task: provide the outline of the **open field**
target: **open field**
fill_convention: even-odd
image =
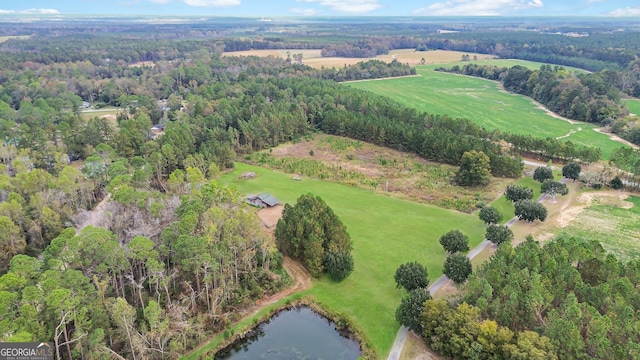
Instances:
[[[281,145],[268,151],[257,152],[246,159],[255,164],[305,176],[323,179],[353,186],[372,190],[378,193],[469,213],[477,209],[477,204],[481,202],[488,203],[500,196],[506,186],[515,180],[495,177],[488,187],[480,188],[457,187],[451,184],[458,167],[427,161],[413,154],[405,153],[359,141],[331,135],[318,134],[310,139]]]
[[[453,117],[467,118],[489,130],[495,129],[520,134],[529,134],[541,137],[561,137],[581,145],[596,146],[602,149],[604,159],[609,159],[614,150],[624,145],[611,139],[606,135],[594,131],[595,125],[586,123],[570,123],[549,115],[546,110],[537,105],[530,99],[524,96],[511,94],[503,90],[498,83],[483,79],[433,71],[435,65],[418,67],[418,74],[423,76],[399,78],[376,81],[349,83],[348,86],[369,91],[392,98],[404,105],[433,114],[447,114]],[[500,66],[510,64],[513,60],[494,60],[490,62]],[[528,63],[534,68],[541,64],[518,61],[518,63]]]
[[[85,109],[81,111],[82,117],[85,121],[91,119],[95,117],[108,119],[113,126],[117,125],[116,117],[122,110],[122,109],[110,106],[99,109]]]
[[[304,292],[330,308],[347,314],[361,327],[380,356],[384,357],[390,349],[399,326],[393,316],[404,291],[395,288],[393,275],[399,265],[408,261],[417,261],[428,267],[430,280],[437,279],[442,273],[442,265],[445,254],[438,241],[441,235],[454,228],[463,229],[469,235],[472,248],[480,242],[484,231],[484,226],[476,216],[425,205],[377,194],[371,191],[334,183],[306,178],[301,181],[292,181],[291,175],[237,162],[235,171],[221,177],[221,183],[236,185],[242,193],[258,193],[267,191],[285,202],[293,204],[299,195],[310,192],[323,198],[345,224],[354,241],[354,252],[355,270],[345,281],[336,283],[325,277],[314,281],[311,289]],[[251,180],[241,180],[237,178],[244,171],[255,171],[258,178]]]
[[[572,236],[586,239],[599,241],[606,251],[613,253],[618,258],[624,261],[638,258],[640,254],[640,196],[627,196],[621,193],[605,196],[594,193],[586,192],[577,199],[582,203],[591,205],[578,214],[575,219],[566,227],[558,230],[558,233],[564,232]]]
[[[286,58],[288,51],[291,55],[303,53],[303,63],[314,68],[329,67],[342,67],[373,59],[389,62],[396,60],[402,63],[407,63],[412,66],[420,64],[422,57],[427,64],[439,64],[448,63],[461,60],[462,55],[468,54],[473,58],[474,55],[479,59],[493,59],[492,55],[468,53],[455,51],[438,50],[423,52],[417,52],[413,49],[401,49],[389,51],[388,54],[376,56],[375,58],[353,58],[331,57],[322,57],[319,49],[315,50],[306,50],[285,49],[281,50],[254,50],[224,53],[223,56],[270,56]]]
[[[640,99],[627,99],[626,101],[625,99],[628,108],[629,108],[630,113],[640,116]]]
[[[4,42],[11,39],[29,39],[30,37],[30,35],[20,35],[16,36],[0,36],[0,43]]]

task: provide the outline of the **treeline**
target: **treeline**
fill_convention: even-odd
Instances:
[[[605,123],[629,114],[626,105],[620,100],[621,94],[611,83],[608,78],[609,72],[573,74],[559,67],[553,68],[549,65],[542,65],[539,70],[531,70],[525,67],[517,65],[510,68],[473,64],[468,64],[461,67],[455,66],[450,69],[439,68],[438,70],[502,81],[506,90],[528,96],[541,103],[559,115],[575,120],[596,123]]]
[[[605,251],[599,243],[579,241],[573,238],[561,237],[542,246],[530,238],[514,250],[509,245],[500,247],[491,260],[480,267],[472,277],[467,286],[468,292],[465,300],[478,308],[482,318],[490,319],[518,334],[534,331],[550,339],[555,355],[560,359],[634,359],[640,356],[640,339],[636,328],[640,326],[639,307],[640,262],[636,259],[624,264]]]

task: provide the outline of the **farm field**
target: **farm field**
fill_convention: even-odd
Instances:
[[[467,118],[490,130],[496,129],[521,134],[529,134],[541,137],[563,137],[577,144],[601,147],[604,159],[609,159],[613,150],[626,145],[610,139],[607,135],[594,131],[595,125],[586,123],[572,123],[550,116],[546,110],[537,105],[530,99],[524,96],[511,94],[503,90],[499,84],[488,80],[434,71],[436,65],[416,67],[421,76],[349,83],[348,86],[369,91],[392,98],[404,105],[433,114],[447,114],[451,116]],[[492,60],[491,63],[500,66],[513,64],[514,60]],[[516,61],[521,64],[527,64],[536,69],[540,64],[536,63]]]
[[[389,62],[394,60],[414,66],[420,64],[422,57],[427,64],[439,64],[448,63],[461,60],[462,55],[468,54],[472,57],[476,55],[478,59],[492,59],[492,55],[468,53],[455,51],[451,51],[437,50],[425,52],[417,52],[413,49],[404,49],[392,50],[387,54],[377,56],[374,58],[353,58],[331,57],[322,57],[320,49],[310,50],[282,49],[284,50],[254,50],[224,53],[223,56],[270,56],[286,58],[288,53],[293,54],[303,53],[303,64],[316,68],[329,67],[342,67],[373,59]]]
[[[349,315],[363,330],[380,356],[384,358],[390,349],[399,326],[393,317],[404,291],[395,288],[393,275],[400,264],[410,261],[418,261],[428,268],[430,280],[436,280],[441,274],[445,254],[438,241],[441,235],[454,228],[463,229],[469,235],[471,248],[480,243],[485,227],[476,216],[393,198],[362,189],[324,181],[305,178],[301,181],[292,181],[291,175],[241,163],[237,163],[234,171],[223,176],[219,182],[237,186],[242,193],[254,193],[269,192],[284,202],[293,204],[299,195],[310,192],[323,198],[345,224],[354,242],[354,252],[355,270],[345,281],[336,283],[326,278],[314,280],[312,288],[302,293],[311,296],[332,309]],[[256,172],[258,178],[251,180],[240,180],[237,176],[246,171]]]

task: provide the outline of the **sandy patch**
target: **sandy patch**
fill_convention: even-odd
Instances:
[[[412,331],[409,331],[400,357],[401,360],[435,360],[446,359],[430,350],[426,345],[422,339]]]
[[[270,208],[264,208],[257,211],[257,215],[265,228],[269,229],[275,228],[279,219],[281,218],[284,207],[283,205],[277,205]]]

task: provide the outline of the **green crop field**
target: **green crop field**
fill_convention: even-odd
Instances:
[[[237,163],[234,171],[221,177],[220,183],[235,185],[243,194],[269,192],[284,202],[293,204],[300,195],[309,192],[319,196],[329,205],[345,224],[354,242],[353,254],[355,263],[355,271],[345,280],[337,284],[327,278],[317,279],[305,293],[334,310],[347,314],[361,327],[380,356],[385,356],[390,349],[399,326],[394,317],[395,310],[406,291],[395,288],[393,275],[400,264],[410,261],[418,261],[427,267],[432,282],[441,275],[445,254],[438,241],[440,236],[451,229],[459,228],[469,235],[471,248],[482,240],[484,226],[476,216],[402,200],[374,193],[370,191],[339,184],[306,178],[301,181],[293,181],[290,175],[258,167]],[[251,180],[241,180],[237,177],[244,171],[254,171],[258,178]]]
[[[502,131],[523,134],[529,134],[540,137],[561,137],[581,145],[596,146],[602,149],[604,159],[609,159],[614,150],[624,145],[611,139],[607,136],[594,131],[595,125],[586,123],[571,124],[566,121],[552,117],[525,96],[511,94],[505,91],[495,82],[483,79],[434,71],[436,65],[417,67],[420,77],[409,77],[375,81],[369,81],[349,83],[348,86],[369,91],[389,97],[407,106],[433,114],[446,114],[450,116],[467,118],[490,130],[497,129]],[[515,60],[491,60],[477,63],[490,63],[499,66],[511,66],[515,64],[527,65],[536,69],[542,64]]]

